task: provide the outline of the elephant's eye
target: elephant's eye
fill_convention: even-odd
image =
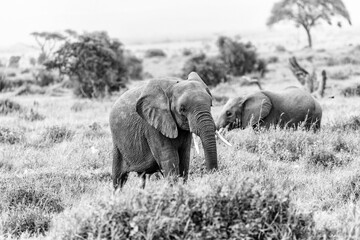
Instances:
[[[230,117],[232,114],[230,111],[226,111],[226,116]]]
[[[180,112],[182,113],[186,111],[184,110],[186,110],[184,105],[181,105],[180,108]]]

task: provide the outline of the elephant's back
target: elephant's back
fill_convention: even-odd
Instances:
[[[299,88],[295,87],[289,87],[280,92],[276,93],[267,93],[271,95],[270,99],[271,99],[272,103],[275,110],[274,113],[276,115],[281,115],[281,120],[286,123],[295,124],[305,120],[309,117],[311,117],[315,114],[316,110],[316,106],[315,101],[311,95],[307,92]]]

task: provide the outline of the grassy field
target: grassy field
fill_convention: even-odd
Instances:
[[[111,181],[111,139],[108,120],[108,115],[116,95],[100,100],[75,99],[69,92],[57,97],[41,94],[16,96],[11,92],[2,94],[1,100],[8,99],[20,105],[14,107],[0,101],[0,238],[49,239],[246,239],[360,239],[360,100],[360,96],[344,97],[342,90],[360,83],[360,48],[355,45],[330,50],[264,51],[259,54],[266,59],[273,59],[266,77],[260,81],[265,89],[274,90],[298,84],[288,68],[287,59],[294,54],[309,71],[315,69],[319,77],[322,69],[326,69],[329,79],[325,97],[319,100],[323,109],[323,122],[321,132],[313,132],[271,129],[257,133],[250,129],[230,131],[224,135],[234,146],[229,147],[218,142],[219,171],[206,173],[202,152],[199,156],[192,153],[190,176],[186,185],[180,182],[172,185],[165,179],[152,177],[143,191],[140,181],[134,173],[121,192],[113,192]],[[181,71],[181,63],[186,59],[179,51],[173,51],[165,57],[144,59],[144,70],[154,77],[162,75],[176,75]],[[214,96],[229,97],[248,93],[258,90],[253,86],[243,86],[238,78],[228,83],[223,83],[212,89]],[[215,119],[223,103],[214,102],[213,114]],[[130,82],[129,88],[142,83]]]

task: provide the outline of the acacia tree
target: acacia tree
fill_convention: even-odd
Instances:
[[[271,14],[267,21],[267,25],[270,27],[273,25],[282,21],[291,21],[295,23],[296,27],[303,27],[307,34],[308,40],[308,44],[311,49],[312,46],[311,29],[322,22],[325,22],[332,26],[333,19],[337,21],[337,25],[340,27],[342,26],[340,20],[342,18],[348,21],[351,26],[350,16],[342,0],[282,0],[279,2],[275,3],[272,9]]]
[[[39,62],[41,63],[48,59],[49,59],[58,43],[66,39],[67,38],[60,33],[56,32],[33,32],[29,35],[32,35],[39,46],[41,52],[39,58]]]

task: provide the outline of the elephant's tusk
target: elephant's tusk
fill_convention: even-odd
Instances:
[[[192,135],[194,143],[195,149],[198,155],[200,155],[199,146],[196,139],[196,135],[193,133]]]
[[[231,147],[232,146],[221,134],[217,131],[215,131],[215,132],[220,139],[221,140],[227,145]]]

